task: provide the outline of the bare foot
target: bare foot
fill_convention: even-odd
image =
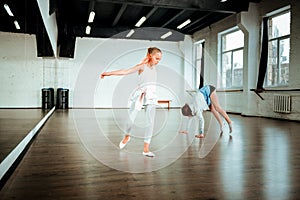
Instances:
[[[232,133],[233,126],[232,128],[233,122],[232,122],[228,124],[229,128],[229,133]]]

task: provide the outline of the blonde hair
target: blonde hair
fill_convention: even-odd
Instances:
[[[155,47],[149,47],[147,51],[148,54],[153,54],[157,52],[161,53],[161,50],[159,48]]]

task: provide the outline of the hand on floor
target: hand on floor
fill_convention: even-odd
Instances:
[[[180,130],[179,133],[184,134],[188,134],[188,131],[184,130]]]
[[[194,136],[197,138],[204,138],[205,137],[203,133],[202,134],[198,134]]]

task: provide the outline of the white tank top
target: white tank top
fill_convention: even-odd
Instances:
[[[156,69],[155,67],[151,68],[146,65],[144,65],[143,71],[139,76],[139,88],[144,92],[145,98],[145,102],[146,104],[155,103],[156,105],[157,101],[156,88],[157,74]]]
[[[151,68],[146,65],[144,65],[143,70],[144,71],[140,74],[139,75],[139,86],[147,85],[153,83],[155,86],[157,79],[157,74],[156,69],[155,67]]]

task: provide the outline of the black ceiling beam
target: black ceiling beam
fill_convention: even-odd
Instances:
[[[94,11],[95,5],[95,0],[90,0],[89,7],[89,13],[92,11]]]
[[[185,12],[187,10],[181,10],[181,11],[169,20],[160,27],[166,27],[166,26],[177,18]]]
[[[135,29],[135,33],[130,39],[154,40],[167,41],[183,41],[184,39],[184,34],[183,34],[179,32],[173,32],[172,36],[169,37],[165,39],[162,39],[159,37],[165,33],[167,29],[162,28],[150,27],[145,27],[143,28],[137,28]],[[127,32],[128,34],[129,27],[122,26],[124,27],[94,27],[93,30],[89,36],[89,37],[104,38],[126,38]],[[74,28],[75,35],[76,35],[80,37],[84,37],[86,36],[85,31],[82,27],[78,27]]]
[[[170,36],[164,39],[161,38],[161,35],[165,34],[168,30],[164,28],[149,27],[145,27],[143,28],[139,28],[135,29],[135,33],[129,38],[132,39],[145,40],[156,41],[176,41],[176,42],[185,40],[184,39],[184,34],[183,34],[179,32],[172,32],[174,33]],[[126,31],[127,32],[123,32],[112,37],[113,38],[125,38],[128,32]]]
[[[249,4],[249,0],[243,0],[245,1],[237,0],[232,0],[225,2],[220,2],[220,0],[205,0],[207,1],[199,0],[159,0],[161,1],[153,0],[96,0],[96,2],[103,3],[112,3],[123,4],[125,3],[129,5],[144,6],[155,6],[160,8],[179,9],[194,10],[209,11],[213,12],[230,13],[235,13],[243,11],[248,11]],[[81,0],[84,1],[91,1],[89,0]]]
[[[150,41],[154,40],[155,41],[183,41],[184,39],[184,34],[183,34],[179,32],[172,32],[174,33],[170,36],[164,39],[160,39],[161,35],[165,34],[168,30],[163,28],[150,27],[147,27],[143,28],[135,29],[135,33],[136,34],[132,35],[131,39],[150,40]]]
[[[146,19],[150,18],[151,16],[152,15],[153,15],[155,11],[156,11],[158,7],[153,7],[150,12],[146,15]]]
[[[198,30],[200,30],[208,26],[213,23],[225,18],[226,17],[230,15],[231,14],[222,13],[217,14],[212,15],[212,17],[208,20],[204,20],[204,23],[202,23],[199,25],[186,31],[187,34],[191,34]]]
[[[90,37],[98,37],[109,38],[112,36],[117,35],[121,33],[129,30],[130,28],[131,27],[127,27],[123,26],[125,27],[93,27],[91,32],[89,36]],[[75,27],[74,28],[73,30],[75,35],[81,37],[86,37],[85,28],[83,27],[77,27],[79,26]]]
[[[113,22],[112,26],[115,26],[116,25],[123,14],[127,7],[127,4],[122,4],[122,6],[119,11]]]
[[[187,28],[191,27],[199,22],[203,20],[211,15],[215,15],[216,14],[210,12],[208,13],[200,18],[199,18],[191,23],[187,25],[180,30],[182,30],[189,29]]]

